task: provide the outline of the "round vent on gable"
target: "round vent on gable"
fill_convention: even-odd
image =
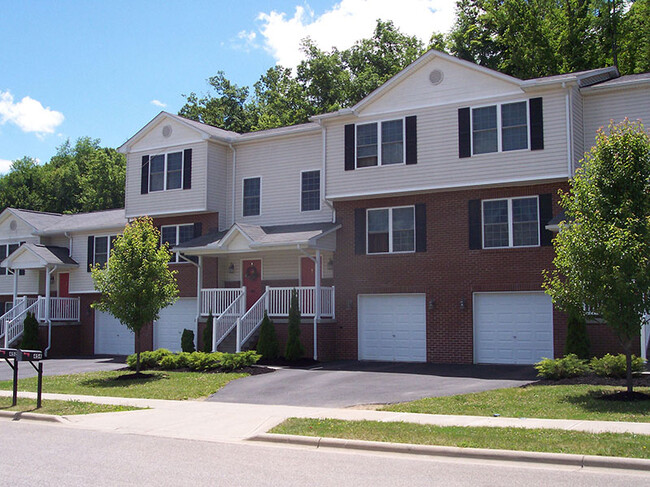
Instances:
[[[14,220],[12,220],[9,225],[9,227],[11,231],[15,231],[17,228],[17,222]]]
[[[172,134],[172,129],[171,125],[164,125],[162,129],[162,133],[163,137],[167,138],[168,137]]]
[[[430,72],[429,77],[430,82],[434,85],[438,85],[439,84],[443,81],[444,77],[444,73],[440,70],[439,69],[435,69]]]

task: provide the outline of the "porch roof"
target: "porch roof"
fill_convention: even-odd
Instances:
[[[69,251],[66,247],[49,246],[31,243],[27,243],[22,245],[13,253],[0,263],[2,267],[14,269],[31,269],[44,268],[48,266],[69,267],[78,267],[78,263],[68,256]]]
[[[199,255],[242,252],[263,250],[269,248],[292,248],[299,246],[329,250],[334,250],[332,242],[318,241],[323,237],[332,233],[340,228],[340,224],[328,222],[269,226],[262,226],[239,223],[234,224],[227,232],[215,232],[187,241],[172,249],[190,255]]]

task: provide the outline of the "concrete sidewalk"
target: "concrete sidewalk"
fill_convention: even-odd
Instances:
[[[43,394],[43,399],[74,400],[106,404],[127,405],[151,409],[114,413],[65,416],[64,421],[69,426],[83,429],[174,438],[224,442],[240,441],[260,435],[290,417],[321,418],[352,420],[395,421],[446,426],[518,427],[525,428],[559,429],[590,432],[632,433],[650,436],[650,423],[519,418],[436,415],[351,409],[265,405],[200,401],[176,401],[56,394]],[[20,397],[35,398],[35,393],[21,392]],[[9,396],[11,391],[0,391],[0,396]]]

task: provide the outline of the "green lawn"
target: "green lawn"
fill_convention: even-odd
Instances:
[[[0,411],[27,412],[43,414],[62,415],[72,415],[127,411],[142,409],[136,407],[112,405],[98,404],[76,401],[48,400],[42,400],[42,408],[36,409],[36,399],[18,398],[16,407],[11,407],[12,399],[9,397],[0,397]]]
[[[272,433],[401,443],[495,449],[608,456],[650,458],[650,436],[627,434],[600,433],[596,434],[573,431],[538,429],[477,427],[446,427],[397,422],[352,421],[321,419],[291,418],[269,431]]]
[[[445,397],[426,398],[410,402],[384,406],[382,410],[434,414],[492,416],[496,414],[505,417],[517,417],[567,419],[650,422],[650,400],[631,402],[609,401],[599,399],[602,395],[622,388],[586,385],[564,385],[562,386],[535,386],[501,389],[477,393]],[[639,392],[650,393],[650,388],[645,387],[634,388]]]
[[[128,380],[116,380],[115,377],[131,372],[114,372],[97,372],[81,374],[43,377],[43,393],[56,393],[139,398],[182,400],[206,397],[215,392],[232,380],[244,377],[249,374],[233,373],[166,372],[154,371],[146,372],[152,376],[146,379]],[[37,384],[36,378],[20,379],[19,390],[35,392]],[[0,390],[11,390],[12,385],[11,381],[1,381]]]

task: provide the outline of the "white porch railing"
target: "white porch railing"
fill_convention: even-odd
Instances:
[[[24,297],[17,299],[12,308],[0,317],[0,342],[6,347],[5,339],[6,335],[5,334],[8,324],[12,320],[27,307],[34,303],[28,303],[28,298]]]
[[[258,300],[239,320],[239,324],[237,328],[237,352],[241,351],[241,347],[253,334],[260,325],[264,317],[264,313],[267,308],[268,303],[269,289],[267,289]]]
[[[4,346],[6,348],[21,336],[24,330],[24,320],[29,312],[37,314],[38,308],[41,304],[41,297],[28,306],[21,306],[23,309],[15,314],[13,318],[5,323]],[[24,303],[28,302],[25,298]]]
[[[55,297],[50,299],[50,319],[54,321],[78,321],[80,314],[80,298],[61,298]],[[39,309],[39,313],[38,317],[41,322],[46,320],[45,298],[42,298],[43,302]]]
[[[245,292],[240,289],[240,293],[218,318],[213,318],[213,337],[212,350],[216,351],[217,347],[235,327],[240,317],[244,314],[246,305],[245,300]]]
[[[291,299],[291,294],[294,288],[298,293],[298,301],[302,317],[315,317],[315,303],[316,287],[268,287],[269,299],[268,312],[269,316],[288,316]],[[333,287],[321,287],[321,310],[320,317],[335,317],[335,288]]]
[[[218,316],[224,313],[231,305],[245,290],[245,288],[223,288],[219,289],[201,289],[201,316],[208,316],[211,312],[213,316]]]

